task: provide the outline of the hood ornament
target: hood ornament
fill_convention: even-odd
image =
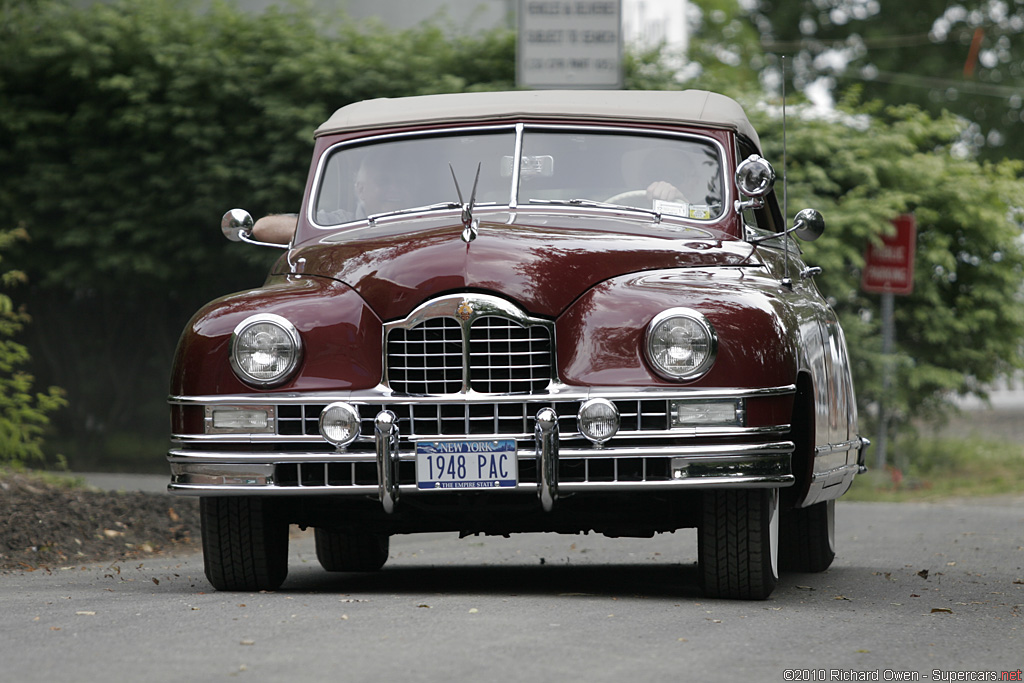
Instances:
[[[475,240],[478,235],[479,227],[479,220],[472,216],[472,212],[475,202],[475,196],[481,168],[481,162],[478,165],[471,194],[468,202],[464,202],[456,175],[450,162],[449,166],[456,189],[460,205],[462,209],[461,218],[463,224],[462,239],[467,244]]]

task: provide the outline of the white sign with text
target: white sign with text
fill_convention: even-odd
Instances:
[[[540,89],[549,88],[580,88],[617,89],[622,87],[621,56],[621,0],[520,0],[517,57],[517,82],[520,87]]]

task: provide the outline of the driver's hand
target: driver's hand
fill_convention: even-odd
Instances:
[[[686,202],[684,195],[673,185],[665,181],[654,181],[646,190],[646,194],[649,199],[676,202]]]

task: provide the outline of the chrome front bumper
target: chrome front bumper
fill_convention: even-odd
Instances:
[[[761,390],[676,392],[666,400],[664,392],[601,393],[626,405],[636,401],[636,428],[600,447],[592,445],[571,429],[575,423],[564,406],[587,398],[576,394],[542,400],[507,397],[507,404],[495,405],[495,415],[516,404],[524,406],[523,426],[510,433],[504,418],[494,419],[493,432],[433,435],[417,431],[412,411],[434,403],[405,398],[407,405],[344,396],[359,405],[365,428],[359,442],[344,450],[331,449],[321,438],[306,431],[292,435],[219,433],[208,429],[206,434],[174,434],[175,447],[167,453],[172,473],[169,492],[186,495],[339,495],[377,498],[386,512],[393,512],[404,495],[434,495],[416,486],[414,441],[434,439],[514,438],[517,442],[520,477],[516,488],[486,491],[499,496],[511,491],[536,493],[544,510],[553,510],[559,497],[574,493],[692,488],[778,488],[792,485],[795,480],[790,463],[795,444],[787,438],[789,424],[753,428],[740,425],[670,429],[640,426],[649,416],[644,407],[677,397],[752,399],[788,395],[796,389],[790,386]],[[264,395],[255,397],[172,397],[171,404],[202,407],[209,415],[211,405],[273,405],[276,418],[297,406],[311,407],[318,402],[307,396]],[[410,409],[409,417],[399,420],[389,407],[399,410]],[[312,422],[303,412],[300,422]]]

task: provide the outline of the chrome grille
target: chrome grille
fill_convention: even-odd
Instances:
[[[397,327],[389,331],[386,344],[387,383],[395,392],[416,396],[456,394],[468,388],[481,393],[510,394],[537,394],[545,391],[552,378],[552,340],[549,328],[542,325],[525,326],[516,321],[497,316],[482,316],[475,319],[467,330],[457,319],[449,317],[431,318],[410,327]],[[463,377],[463,367],[468,367],[469,377]]]
[[[412,328],[398,328],[391,331],[387,341],[387,352],[389,381],[394,390],[413,395],[432,395],[458,393],[463,387],[463,351],[462,328],[456,320],[449,318],[432,318]]]
[[[542,392],[551,379],[551,340],[547,329],[538,326],[526,327],[507,319],[496,317],[482,317],[475,321],[470,332],[470,383],[473,390],[485,393],[512,394]]]

